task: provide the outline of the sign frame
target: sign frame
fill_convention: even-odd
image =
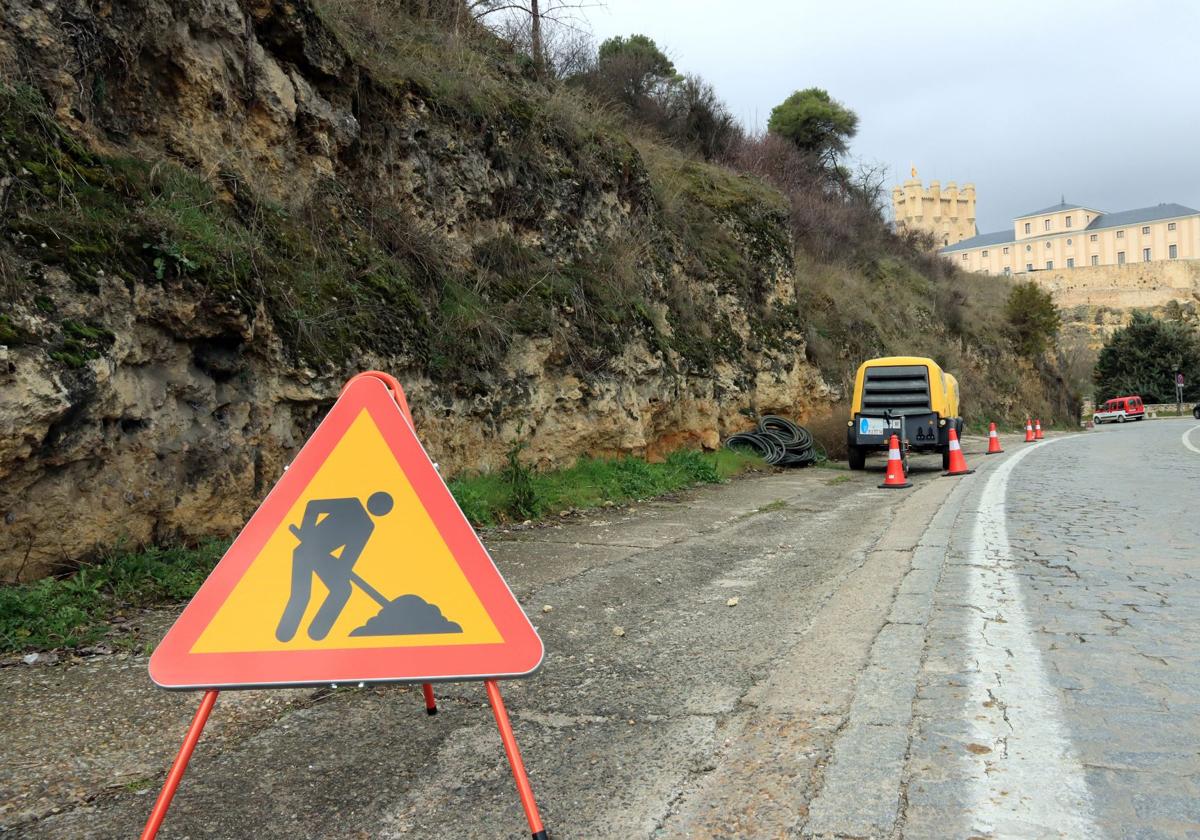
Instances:
[[[449,676],[375,679],[371,682],[421,682],[426,711],[430,715],[438,713],[431,682],[437,680],[483,680],[489,703],[492,708],[503,747],[515,781],[519,798],[528,824],[532,840],[549,840],[544,826],[497,681],[493,676],[476,675],[456,677]],[[173,762],[140,836],[141,840],[155,840],[167,813],[220,692],[219,687],[203,685],[204,691],[201,702],[186,733],[183,743]],[[326,422],[356,383],[374,381],[383,385],[382,392],[401,417],[400,425],[408,433],[401,438],[410,437],[438,481],[436,466],[429,459],[415,434],[415,429],[403,390],[397,380],[389,375],[378,371],[367,371],[352,378],[344,388],[338,400],[314,433],[300,450],[303,455]],[[506,592],[513,608],[519,613],[537,645],[537,660],[528,671],[511,676],[528,676],[539,668],[544,657],[544,647],[538,635],[480,541],[443,482],[441,486],[446,496],[457,510],[459,518],[473,538],[487,565],[478,567],[479,574],[485,573],[488,566]],[[239,688],[263,688],[284,687],[292,685],[325,685],[328,681],[322,680],[317,682],[251,684],[231,686]],[[272,496],[287,479],[286,474],[272,490],[251,521],[258,517]],[[238,556],[245,563],[238,566],[243,573],[257,557],[257,551],[248,559]],[[202,587],[206,586],[233,550],[233,545]],[[308,461],[304,463],[312,471],[296,494],[302,493],[315,470]],[[496,614],[484,603],[484,607],[499,631],[501,626],[496,623]],[[163,687],[184,690],[195,688],[184,685],[163,686]],[[225,592],[226,596],[241,578],[240,574]],[[210,619],[224,602],[223,596],[210,615]],[[430,476],[422,470],[422,481],[427,482]],[[281,517],[286,515],[290,508],[290,504],[283,508]],[[443,513],[450,514],[443,500],[441,507]],[[175,629],[174,625],[168,633],[167,639],[171,638]],[[153,680],[154,656],[151,660],[151,675]],[[195,626],[189,623],[185,628],[190,632]],[[297,651],[289,653],[312,653],[316,651]],[[354,414],[347,423],[353,422],[358,415]],[[336,442],[323,454],[327,456]],[[404,648],[401,650],[419,650],[423,648]],[[465,574],[466,570],[459,561],[459,567]],[[378,394],[378,389],[365,393]],[[203,656],[212,656],[221,654],[199,654]],[[189,602],[185,615],[193,602]],[[175,664],[175,660],[168,660],[169,664]],[[413,480],[405,470],[408,480]],[[196,639],[207,623],[197,633]],[[282,518],[274,526],[282,524]],[[211,606],[210,602],[205,602],[205,606]],[[377,648],[367,652],[382,650]],[[339,651],[319,651],[325,653]],[[269,539],[269,533],[263,540]],[[506,645],[509,639],[505,636]]]
[[[353,378],[156,649],[149,663],[150,677],[159,686],[168,690],[231,689],[319,686],[334,684],[423,683],[528,677],[537,671],[545,656],[541,639],[445,484],[398,403],[380,377],[364,376]],[[284,527],[289,510],[363,411],[369,414],[504,642],[496,644],[471,644],[225,653],[194,653],[191,649],[277,529]]]

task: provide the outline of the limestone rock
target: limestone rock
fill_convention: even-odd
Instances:
[[[417,86],[383,82],[357,63],[307,0],[132,0],[120,3],[12,1],[0,5],[0,77],[30,79],[61,125],[95,152],[179,166],[208,181],[229,207],[297,214],[350,184],[361,185],[382,219],[405,222],[396,238],[434,236],[439,254],[469,277],[478,243],[502,237],[545,256],[560,270],[622,241],[631,241],[645,324],[603,347],[579,348],[572,327],[587,303],[567,302],[544,330],[518,334],[490,369],[473,371],[483,386],[470,388],[434,375],[423,361],[423,347],[358,344],[335,360],[306,358],[289,346],[267,304],[247,305],[205,281],[124,265],[120,275],[76,264],[50,265],[23,251],[15,274],[31,279],[0,311],[23,340],[0,349],[0,581],[26,580],[113,546],[229,535],[241,527],[354,372],[372,367],[388,370],[404,382],[422,441],[445,475],[500,469],[513,442],[527,442],[523,455],[536,467],[564,467],[583,454],[660,457],[683,445],[715,449],[723,436],[751,425],[750,414],[772,412],[802,419],[837,396],[805,358],[803,336],[790,326],[764,326],[767,317],[794,304],[791,244],[780,208],[752,205],[717,220],[730,249],[752,255],[753,280],[719,278],[663,220],[644,161],[624,139],[606,139],[601,164],[581,172],[579,138],[563,137],[518,113],[458,123],[433,107]],[[703,318],[723,328],[711,364],[698,364],[681,353],[666,296],[670,291],[714,304]]]

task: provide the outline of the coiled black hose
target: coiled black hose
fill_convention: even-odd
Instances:
[[[756,431],[736,434],[726,439],[724,445],[729,449],[749,448],[761,455],[767,464],[785,466],[803,466],[813,464],[817,458],[812,437],[808,430],[784,418],[772,415],[761,416]]]

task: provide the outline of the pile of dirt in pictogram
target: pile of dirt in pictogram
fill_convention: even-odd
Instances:
[[[413,594],[407,594],[394,599],[382,608],[379,613],[351,632],[350,636],[362,636],[461,633],[462,629],[460,625],[445,618],[438,607]]]

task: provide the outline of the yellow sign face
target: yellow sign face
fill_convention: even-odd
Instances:
[[[359,413],[189,651],[193,654],[330,650],[496,644],[504,641],[405,475],[368,410]]]

